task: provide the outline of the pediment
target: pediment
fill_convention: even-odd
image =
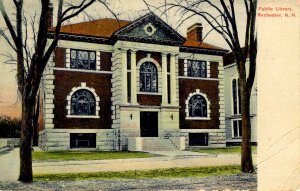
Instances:
[[[185,38],[183,37],[177,32],[157,16],[153,13],[152,12],[134,21],[130,24],[120,29],[113,34],[113,39],[117,41],[118,40],[126,40],[140,42],[144,42],[158,44],[177,45],[177,46],[181,45],[185,42]]]

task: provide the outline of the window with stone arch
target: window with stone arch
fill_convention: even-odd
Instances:
[[[88,118],[99,118],[98,114],[100,109],[99,104],[100,100],[95,91],[93,88],[86,87],[86,83],[81,83],[81,87],[74,87],[71,92],[67,97],[68,104],[67,107],[68,114],[67,117],[75,118],[76,117],[81,118],[79,117]]]
[[[140,67],[140,72],[139,76],[140,80],[140,91],[143,92],[158,92],[158,76],[157,69],[155,64],[151,62],[144,62]]]
[[[196,92],[192,93],[190,93],[188,98],[186,101],[186,119],[210,119],[210,111],[209,107],[210,103],[208,100],[206,95],[202,93],[201,93],[199,89],[197,89]]]
[[[87,90],[83,89],[79,89],[81,90],[78,90],[74,93],[73,94],[71,98],[71,115],[95,115],[96,111],[96,102],[95,98],[91,92]]]

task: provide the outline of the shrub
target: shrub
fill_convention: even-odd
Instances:
[[[20,136],[21,120],[17,118],[13,118],[8,116],[0,116],[0,137],[3,138],[19,138]]]

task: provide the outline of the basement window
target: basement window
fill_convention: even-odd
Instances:
[[[208,146],[208,133],[189,133],[189,146]]]
[[[96,133],[71,133],[70,136],[70,148],[96,148]]]

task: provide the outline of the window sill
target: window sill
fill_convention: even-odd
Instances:
[[[163,95],[161,93],[155,92],[139,92],[136,94],[149,95]]]
[[[241,135],[240,137],[232,137],[232,139],[237,140],[242,140],[242,139]]]
[[[203,117],[187,117],[184,119],[189,120],[211,120],[211,118]]]
[[[96,116],[82,115],[67,115],[67,118],[86,118],[95,119],[100,118],[100,116]]]

